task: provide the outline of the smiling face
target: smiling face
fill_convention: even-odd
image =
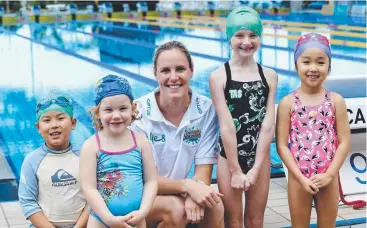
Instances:
[[[72,130],[75,129],[76,123],[76,119],[72,118],[68,115],[64,113],[60,112],[53,111],[45,114],[41,117],[38,123],[36,123],[36,127],[39,133],[40,133],[46,144],[50,149],[57,150],[61,150],[65,149],[69,146],[70,142],[70,135]]]
[[[125,95],[115,95],[117,96],[104,97],[101,101],[98,112],[98,117],[100,120],[103,127],[103,130],[113,134],[117,134],[122,133],[124,129],[128,127],[132,121],[132,114],[133,114],[131,101],[129,97]]]
[[[231,44],[233,51],[242,57],[249,57],[253,56],[260,46],[260,41],[261,41],[260,37],[253,32],[249,30],[242,29],[235,33],[231,39]]]
[[[305,50],[302,54],[297,60],[296,64],[297,68],[297,72],[301,80],[302,84],[308,87],[313,88],[320,87],[327,76],[329,72],[330,60],[326,53],[322,50],[318,48],[310,48]]]
[[[160,91],[161,94],[168,98],[173,99],[181,98],[188,95],[189,89],[189,81],[193,75],[193,71],[189,62],[189,58],[181,50],[174,48],[170,50],[165,50],[161,52],[157,58],[156,63],[156,70],[155,74],[156,78],[159,83]]]

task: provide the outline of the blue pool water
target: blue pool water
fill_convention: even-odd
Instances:
[[[119,74],[128,78],[132,84],[134,96],[139,97],[153,90],[156,86],[152,70],[152,58],[156,47],[164,42],[175,39],[183,42],[188,48],[192,54],[194,63],[194,76],[191,82],[192,89],[209,97],[208,78],[210,72],[225,62],[230,57],[230,49],[223,33],[215,30],[187,29],[135,24],[104,22],[78,22],[53,25],[32,24],[0,28],[0,59],[1,63],[0,98],[0,149],[8,162],[16,178],[19,179],[19,174],[22,162],[26,154],[40,146],[42,141],[34,126],[35,120],[35,106],[37,98],[51,90],[57,89],[68,93],[75,101],[75,115],[78,121],[77,127],[72,134],[72,143],[79,149],[85,139],[94,133],[88,111],[92,107],[94,97],[93,88],[96,81],[107,74]],[[299,80],[294,70],[293,57],[294,40],[264,36],[262,40],[262,48],[258,51],[256,58],[259,63],[275,69],[279,76],[279,83],[276,98],[276,102],[299,86]],[[333,53],[331,78],[349,75],[366,75],[366,49],[332,45]],[[282,173],[282,169],[276,167],[281,162],[272,143],[271,152],[271,157],[273,165],[272,174]],[[366,90],[355,90],[341,88],[343,97],[366,97]],[[293,32],[282,29],[265,29],[263,32],[299,36],[302,32]],[[351,40],[352,38],[332,35],[331,39]],[[366,42],[366,38],[353,38],[353,41]]]

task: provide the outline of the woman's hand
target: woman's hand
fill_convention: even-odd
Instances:
[[[187,186],[187,192],[190,197],[198,204],[203,207],[214,208],[218,203],[222,202],[220,198],[224,195],[220,193],[215,191],[214,189],[207,185],[202,183],[196,182],[197,181],[187,179],[186,188]]]
[[[198,204],[188,195],[186,198],[185,203],[185,210],[188,223],[197,224],[204,218],[204,208],[202,207]]]

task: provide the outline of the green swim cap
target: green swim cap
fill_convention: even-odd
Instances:
[[[242,29],[250,30],[256,34],[257,34],[260,38],[262,33],[263,29],[259,14],[253,9],[251,7],[245,6],[240,6],[236,8],[228,15],[226,23],[226,32],[228,40],[232,38],[235,33]]]
[[[68,96],[60,94],[52,93],[39,101],[36,107],[36,118],[37,122],[38,122],[40,118],[44,115],[49,112],[59,112],[64,113],[68,115],[72,118],[73,118],[73,105],[71,100]]]

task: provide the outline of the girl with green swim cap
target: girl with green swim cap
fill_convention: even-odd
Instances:
[[[273,70],[262,66],[255,61],[254,55],[260,47],[262,31],[262,24],[258,13],[250,7],[240,6],[232,11],[228,16],[226,26],[226,34],[232,50],[232,58],[222,66],[212,72],[210,78],[210,86],[211,96],[219,118],[220,126],[220,156],[218,162],[217,176],[219,191],[224,195],[222,199],[224,204],[226,215],[226,227],[263,227],[263,219],[267,201],[270,177],[270,170],[269,147],[274,134],[275,118],[275,98],[278,76]],[[245,190],[246,196],[245,212],[242,216],[242,194]]]

